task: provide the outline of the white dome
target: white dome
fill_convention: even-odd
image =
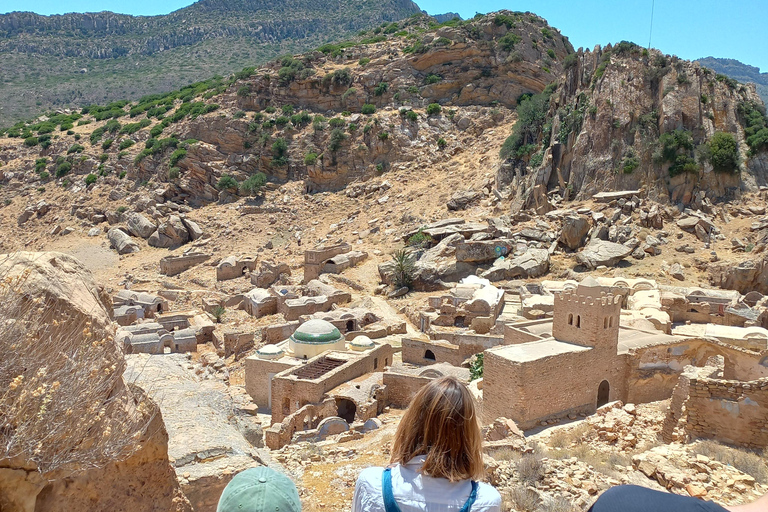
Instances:
[[[375,343],[367,336],[363,335],[359,335],[352,340],[349,344],[352,350],[361,351],[367,350],[375,347]]]

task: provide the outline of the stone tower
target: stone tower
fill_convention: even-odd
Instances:
[[[557,340],[600,349],[610,349],[615,352],[618,341],[619,323],[621,308],[621,297],[608,293],[608,288],[601,286],[593,277],[586,277],[576,289],[568,290],[555,295],[554,305],[553,336]]]

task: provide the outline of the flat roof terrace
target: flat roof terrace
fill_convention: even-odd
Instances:
[[[506,359],[520,363],[533,361],[555,356],[566,354],[577,353],[592,350],[592,348],[560,341],[552,338],[538,341],[532,341],[519,344],[498,346],[488,350]]]

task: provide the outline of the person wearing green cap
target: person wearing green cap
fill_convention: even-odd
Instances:
[[[224,489],[218,503],[217,512],[301,512],[301,503],[296,486],[287,476],[267,467],[264,466],[245,470],[237,474]]]

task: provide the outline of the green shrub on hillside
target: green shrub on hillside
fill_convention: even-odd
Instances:
[[[364,104],[361,109],[362,114],[369,115],[375,114],[376,110],[376,109],[375,105],[371,104]]]
[[[278,166],[282,166],[287,165],[288,161],[287,154],[288,144],[284,138],[279,138],[275,140],[272,146],[272,164]]]
[[[237,188],[237,181],[231,176],[227,174],[222,174],[216,185],[217,190],[221,190]]]
[[[267,182],[267,178],[265,174],[261,172],[257,172],[249,177],[240,184],[240,190],[241,194],[253,196],[257,195],[261,190],[266,183]]]
[[[427,107],[426,111],[427,115],[431,116],[439,114],[441,112],[441,108],[440,104],[436,103],[430,103]]]
[[[328,148],[333,154],[340,149],[344,140],[348,137],[340,128],[335,128],[331,133],[329,140]]]
[[[84,181],[85,181],[86,186],[93,184],[97,181],[98,178],[97,175],[91,173],[86,176]]]
[[[549,105],[549,97],[551,92],[546,89],[543,93],[530,96],[524,96],[519,99],[517,108],[518,120],[515,124],[511,135],[505,140],[500,151],[500,159],[505,160],[512,157],[519,158],[528,154],[533,150],[531,146],[535,146],[539,134],[542,130]]]
[[[521,36],[512,32],[507,32],[503,37],[499,39],[498,43],[501,48],[505,51],[510,51],[514,49],[515,45],[521,42],[522,40]]]
[[[425,79],[425,84],[429,85],[437,83],[441,81],[442,81],[442,76],[441,76],[437,74],[428,74],[426,78]]]
[[[712,164],[715,171],[725,173],[737,173],[740,161],[738,145],[736,139],[732,134],[723,132],[716,132],[712,137],[708,143],[709,155],[709,159]]]

